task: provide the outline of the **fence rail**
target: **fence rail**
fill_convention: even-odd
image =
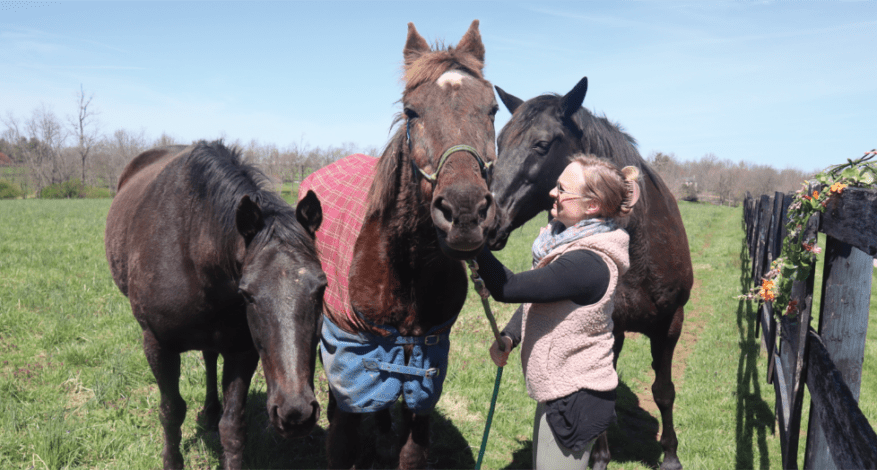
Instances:
[[[877,435],[858,405],[873,269],[873,258],[877,253],[877,191],[848,188],[841,195],[830,199],[824,213],[814,215],[804,228],[804,240],[813,239],[820,233],[826,236],[818,332],[810,326],[814,284],[814,268],[808,279],[793,283],[791,299],[798,302],[799,312],[795,320],[784,316],[777,322],[771,301],[762,303],[757,310],[756,335],[761,330],[762,343],[769,352],[767,382],[774,385],[777,403],[776,410],[780,433],[783,467],[796,470],[804,387],[805,383],[811,395],[811,411],[808,425],[804,469],[859,468],[877,468]],[[769,270],[772,261],[779,257],[786,230],[787,212],[793,196],[777,192],[773,196],[747,197],[744,202],[744,220],[754,282],[759,283]]]

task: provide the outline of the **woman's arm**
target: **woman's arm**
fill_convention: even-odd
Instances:
[[[565,253],[544,267],[518,273],[511,272],[488,250],[484,250],[478,255],[479,273],[495,300],[508,303],[538,303],[571,300],[580,305],[590,305],[600,300],[607,291],[610,277],[608,268],[604,260],[597,254],[589,250],[575,250]]]

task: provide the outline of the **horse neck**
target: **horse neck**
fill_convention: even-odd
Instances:
[[[460,308],[465,298],[466,279],[460,263],[444,256],[439,247],[436,232],[428,210],[429,204],[422,201],[415,188],[417,180],[407,160],[402,159],[400,187],[395,204],[382,211],[373,211],[368,214],[356,243],[354,258],[351,268],[350,296],[353,306],[372,323],[394,326],[403,334],[423,334],[431,327],[442,323],[459,312],[459,308],[435,308],[436,300],[444,296],[458,297]]]

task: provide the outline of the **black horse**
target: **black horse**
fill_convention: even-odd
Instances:
[[[671,375],[673,353],[682,329],[684,310],[693,282],[692,268],[687,238],[675,198],[659,176],[639,155],[634,139],[605,118],[596,117],[581,106],[587,90],[587,77],[583,79],[565,96],[550,94],[536,97],[525,102],[497,87],[500,98],[513,115],[500,132],[497,145],[499,154],[492,185],[498,205],[506,212],[507,222],[499,231],[495,248],[503,246],[509,233],[542,211],[550,209],[552,203],[549,192],[568,163],[568,157],[576,152],[590,153],[609,159],[620,167],[634,165],[642,171],[641,198],[626,228],[630,235],[631,268],[619,282],[613,316],[616,362],[623,345],[625,331],[639,332],[649,336],[656,378],[651,390],[662,417],[664,458],[662,469],[681,469],[676,452],[678,444],[672,417],[675,390]],[[605,468],[610,458],[605,432],[594,447],[595,469]]]
[[[130,300],[132,312],[142,328],[145,354],[161,393],[160,418],[164,431],[163,467],[182,468],[184,462],[179,448],[186,405],[179,392],[180,352],[202,349],[208,375],[205,411],[212,426],[219,426],[224,468],[241,468],[245,439],[244,411],[249,385],[261,357],[267,385],[267,411],[273,426],[285,437],[301,436],[312,430],[320,411],[313,389],[316,339],[326,279],[316,254],[314,236],[323,216],[320,203],[312,192],[294,209],[264,186],[265,176],[255,168],[241,162],[238,154],[217,142],[189,146],[171,146],[145,151],[128,164],[119,179],[118,192],[108,213],[105,242],[107,256],[115,284]],[[225,358],[222,381],[224,406],[218,401],[216,366],[219,353]]]

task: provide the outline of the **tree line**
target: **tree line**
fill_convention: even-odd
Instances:
[[[143,129],[136,133],[126,129],[118,129],[109,134],[102,133],[93,104],[93,96],[80,89],[76,97],[76,113],[63,119],[44,105],[33,110],[29,117],[19,118],[8,112],[0,120],[6,129],[0,134],[0,151],[12,162],[10,167],[0,167],[0,185],[14,183],[19,188],[19,195],[41,197],[51,188],[71,186],[82,188],[99,188],[98,194],[114,195],[117,180],[126,164],[143,151],[160,146],[179,144],[191,144],[166,133],[156,138],[149,138]],[[312,147],[300,141],[281,148],[272,143],[261,143],[255,140],[245,142],[223,138],[226,145],[240,149],[244,161],[259,165],[276,184],[300,180],[311,172],[343,157],[358,152],[379,156],[381,149],[372,147],[363,148],[349,142],[336,146]]]
[[[682,161],[671,153],[653,152],[645,159],[657,171],[678,200],[703,201],[721,205],[738,206],[744,199],[747,192],[755,195],[772,194],[776,191],[787,193],[799,190],[803,182],[811,178],[815,172],[807,172],[796,169],[788,169],[779,170],[767,165],[749,163],[742,161],[735,163],[727,159],[720,159],[712,153],[706,154],[698,160]]]
[[[153,147],[176,144],[190,144],[165,133],[154,139],[147,137],[144,131],[134,132],[120,128],[109,134],[102,133],[93,103],[93,96],[81,89],[76,93],[75,112],[64,120],[44,105],[33,110],[30,116],[19,118],[8,112],[0,120],[5,127],[0,137],[0,153],[7,155],[13,165],[0,172],[0,193],[13,184],[19,189],[6,192],[11,195],[45,197],[49,194],[70,196],[83,195],[86,188],[98,188],[97,195],[114,195],[116,182],[125,165],[141,152]],[[742,162],[737,163],[708,154],[697,160],[681,160],[672,153],[653,152],[645,159],[660,175],[677,199],[737,206],[747,194],[770,194],[776,191],[787,192],[796,190],[813,174],[794,169],[777,170],[770,166]],[[277,183],[299,181],[309,173],[350,154],[358,152],[378,156],[382,150],[377,148],[360,148],[355,144],[349,143],[323,148],[309,146],[301,142],[282,147],[270,143],[231,141],[225,143],[241,150],[244,160],[259,165]]]

